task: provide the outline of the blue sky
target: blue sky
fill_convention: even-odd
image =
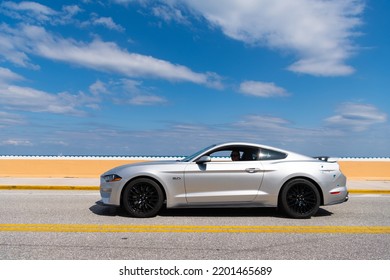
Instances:
[[[130,0],[86,1],[1,1],[0,7],[0,155],[187,155],[207,145],[227,141],[246,141],[265,144],[312,155],[371,157],[390,157],[390,83],[389,68],[390,54],[389,18],[390,2],[385,0],[218,0],[210,1],[168,0],[164,1]]]

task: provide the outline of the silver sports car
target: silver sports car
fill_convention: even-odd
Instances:
[[[100,189],[101,199],[100,204],[122,206],[132,217],[151,217],[156,215],[165,203],[167,208],[232,207],[277,207],[290,217],[295,218],[308,218],[315,214],[321,205],[329,205],[341,203],[348,200],[348,193],[346,185],[346,177],[341,173],[338,163],[329,161],[326,157],[314,158],[268,146],[236,142],[213,145],[179,161],[156,161],[131,164],[120,166],[108,171],[102,175]]]

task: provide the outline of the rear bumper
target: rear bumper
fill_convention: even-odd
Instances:
[[[324,197],[324,205],[331,205],[343,203],[348,201],[349,199],[349,193],[346,186],[342,187],[338,187],[331,190],[327,193],[326,197]]]

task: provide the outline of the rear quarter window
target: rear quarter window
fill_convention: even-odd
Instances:
[[[285,159],[287,156],[287,154],[280,152],[272,150],[266,149],[261,149],[259,155],[259,160],[276,160]]]

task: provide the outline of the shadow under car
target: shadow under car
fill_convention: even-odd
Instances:
[[[216,217],[266,217],[285,218],[289,218],[282,213],[277,208],[271,207],[235,208],[172,208],[168,209],[164,206],[156,216],[169,217]],[[117,216],[133,218],[125,210],[120,207],[96,204],[89,208],[91,212],[97,215],[104,216]],[[316,214],[312,217],[318,217],[331,216],[333,213],[326,210],[321,207]]]

